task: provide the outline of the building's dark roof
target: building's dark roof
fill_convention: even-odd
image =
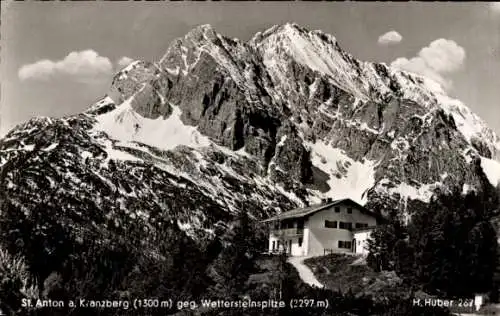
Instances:
[[[352,200],[347,198],[348,199],[344,199],[334,200],[330,202],[318,204],[306,207],[301,208],[297,208],[277,215],[263,221],[263,222],[267,222],[292,218],[300,218],[305,217],[317,212],[336,205],[341,204],[347,203],[352,204],[357,208],[364,213],[377,218],[381,218],[379,215],[370,211],[359,204]]]

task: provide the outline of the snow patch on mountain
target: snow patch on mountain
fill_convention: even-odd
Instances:
[[[388,191],[392,194],[397,193],[401,194],[401,197],[417,200],[420,200],[425,202],[429,202],[431,198],[434,193],[434,189],[442,185],[441,181],[436,183],[423,185],[418,188],[415,187],[406,183],[402,183]]]
[[[483,157],[481,157],[481,166],[483,170],[491,184],[495,186],[500,185],[500,162],[490,159]]]
[[[41,149],[44,151],[50,151],[56,148],[59,144],[58,142],[54,143],[53,143],[45,148]]]
[[[330,188],[328,192],[324,193],[324,197],[330,197],[334,199],[349,198],[363,205],[367,202],[366,196],[363,194],[375,184],[375,171],[376,163],[372,161],[366,161],[362,162],[353,160],[341,150],[321,141],[314,143],[306,143],[311,151],[311,160],[313,165],[328,174],[329,178],[327,182]]]
[[[437,182],[429,184],[423,184],[418,187],[416,187],[407,183],[403,182],[396,185],[392,184],[390,180],[386,179],[382,179],[377,185],[376,190],[378,192],[389,193],[390,195],[399,194],[402,201],[410,199],[415,200],[419,200],[428,203],[433,195],[436,188],[442,187],[443,183],[441,182]],[[464,187],[464,190],[468,189]]]
[[[116,160],[127,161],[141,161],[141,159],[126,152],[118,149],[115,149],[111,140],[101,140],[100,144],[104,145],[104,149],[107,154],[107,159],[102,162],[101,167],[107,167],[108,164],[110,159]]]
[[[436,93],[435,95],[439,105],[445,112],[452,115],[458,129],[468,142],[470,143],[473,138],[485,138],[485,135],[492,153],[496,153],[500,152],[500,140],[486,125],[476,114],[472,113],[468,107],[464,105],[461,101],[451,98],[443,93]]]
[[[151,119],[143,117],[133,110],[131,103],[134,97],[131,97],[114,110],[97,117],[97,124],[93,127],[97,130],[104,131],[113,139],[128,142],[139,142],[165,150],[169,150],[181,145],[187,146],[193,148],[209,146],[211,142],[208,138],[197,131],[196,127],[188,126],[184,125],[180,118],[182,112],[177,106],[171,105],[173,110],[170,116],[167,118],[160,117],[156,119]]]
[[[464,183],[463,186],[462,190],[462,194],[464,195],[469,194],[467,193],[477,190],[474,187],[466,183]]]

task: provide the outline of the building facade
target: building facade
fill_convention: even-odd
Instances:
[[[379,216],[368,210],[350,199],[334,200],[326,200],[320,204],[285,212],[264,221],[269,224],[270,231],[269,236],[269,246],[268,251],[272,253],[285,252],[292,256],[315,256],[330,253],[352,253],[367,254],[367,241],[370,237],[371,229],[377,225]]]
[[[365,228],[353,229],[353,252],[355,253],[367,255],[368,253],[368,241],[371,237],[371,233],[373,229],[373,227],[369,227]]]

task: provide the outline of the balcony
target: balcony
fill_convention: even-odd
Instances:
[[[283,237],[302,236],[303,234],[303,228],[288,228],[284,229],[275,229],[271,230],[271,234],[272,234],[278,237]]]

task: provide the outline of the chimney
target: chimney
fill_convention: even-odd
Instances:
[[[334,200],[331,198],[322,198],[321,201],[322,204],[325,204],[330,203]]]

